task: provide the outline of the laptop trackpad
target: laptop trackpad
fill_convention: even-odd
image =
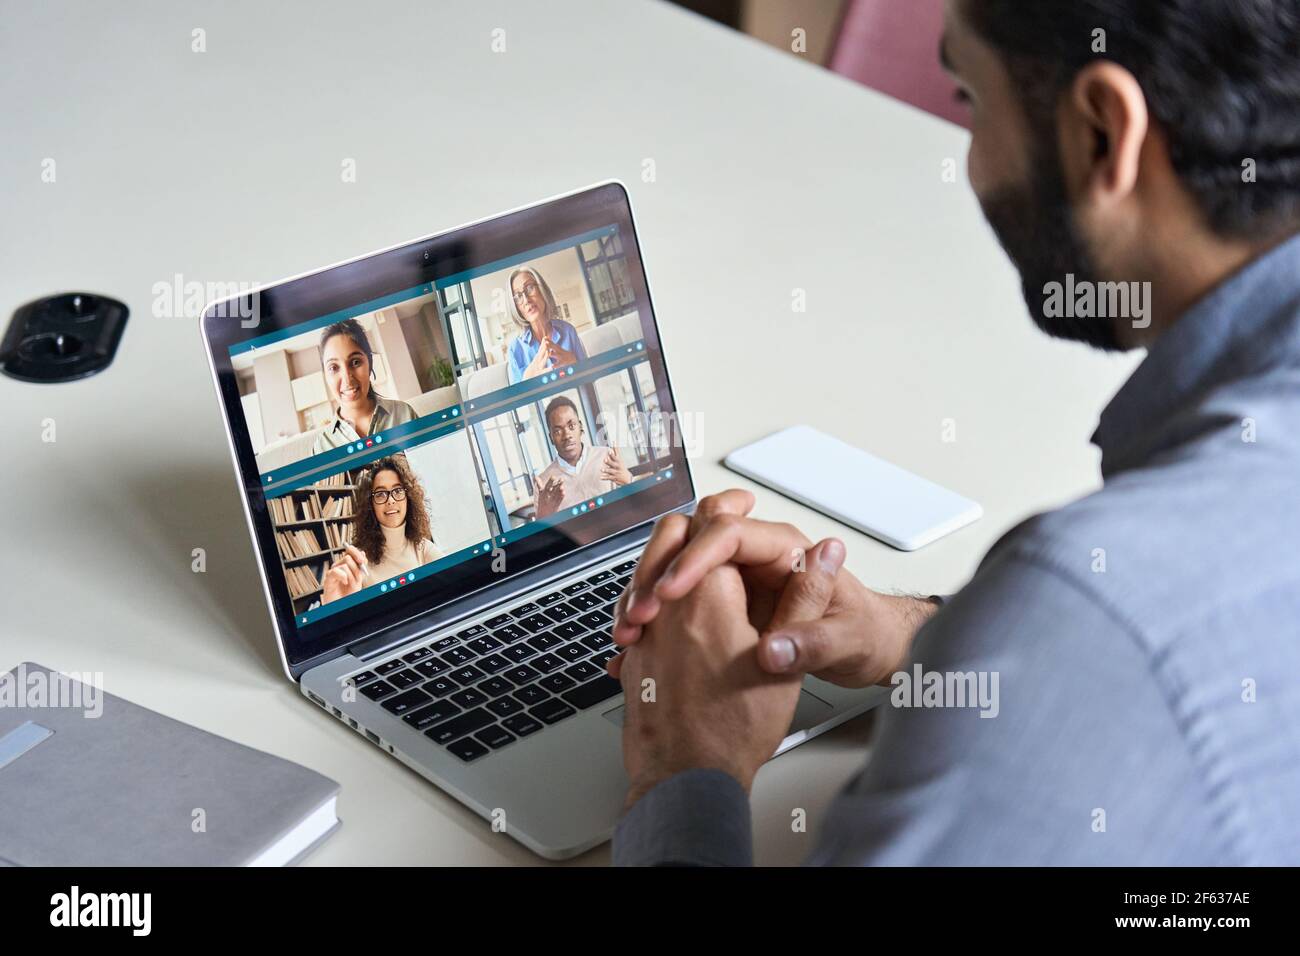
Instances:
[[[829,718],[833,710],[832,706],[806,690],[801,690],[794,715],[787,735],[810,729]],[[606,719],[621,727],[624,719],[624,706],[621,705],[603,714]]]

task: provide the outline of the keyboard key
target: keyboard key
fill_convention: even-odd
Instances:
[[[629,560],[611,569],[615,574],[624,575],[634,570],[636,566],[636,560]]]
[[[542,651],[555,646],[561,643],[561,638],[557,637],[553,632],[544,632],[529,638],[526,643],[539,651]]]
[[[485,654],[502,646],[501,642],[490,637],[483,636],[471,640],[466,646],[478,654]]]
[[[473,665],[468,665],[452,672],[448,675],[460,685],[465,686],[476,682],[485,676],[483,672]]]
[[[513,697],[506,696],[496,699],[487,704],[486,708],[499,717],[506,717],[518,713],[523,710],[523,705]]]
[[[528,636],[530,632],[512,623],[497,629],[493,632],[493,637],[506,642],[513,642]]]
[[[490,752],[487,747],[471,737],[466,737],[449,745],[448,750],[468,763]]]
[[[603,669],[607,661],[614,657],[619,653],[615,649],[611,648],[597,654],[590,659],[590,662]]]
[[[480,624],[476,624],[456,633],[456,637],[464,641],[483,635],[487,633],[487,628]]]
[[[534,667],[539,671],[543,673],[548,673],[563,667],[566,661],[552,653],[546,653],[530,663]]]
[[[543,689],[535,685],[529,685],[516,690],[513,695],[518,700],[527,705],[533,705],[545,700],[551,696]]]
[[[517,623],[530,633],[536,633],[550,628],[555,622],[540,614],[536,614],[520,619]]]
[[[529,602],[514,608],[510,612],[511,616],[517,619],[531,615],[537,612],[540,608],[537,603]]]
[[[478,654],[462,646],[456,646],[441,655],[441,659],[449,665],[455,667],[466,663],[474,658]]]
[[[424,677],[412,670],[408,669],[394,673],[388,677],[388,681],[400,690],[415,686],[425,679]]]
[[[355,686],[360,686],[378,677],[373,671],[366,671],[352,676],[350,679]]]
[[[450,669],[449,665],[436,656],[421,662],[414,669],[426,678],[432,678]]]
[[[401,669],[406,665],[400,658],[386,662],[375,669],[376,673],[380,676],[384,676],[397,670]]]
[[[458,685],[446,676],[441,676],[431,680],[423,685],[422,689],[436,697],[443,697],[459,689]]]
[[[564,594],[557,591],[546,595],[538,599],[537,602],[541,607],[548,607],[553,604],[564,599]]]
[[[442,652],[458,645],[459,641],[457,637],[449,636],[435,642],[432,646],[433,650],[437,652]]]
[[[413,664],[418,662],[431,655],[433,651],[428,647],[422,647],[402,656],[407,663]]]
[[[540,676],[538,672],[528,665],[518,665],[506,671],[501,675],[511,680],[517,686],[528,683]]]
[[[603,625],[612,621],[612,615],[602,610],[595,610],[587,613],[578,618],[577,620],[591,630],[601,630]]]
[[[519,737],[523,737],[542,729],[543,725],[539,722],[526,714],[519,714],[502,721],[502,725]]]
[[[426,732],[426,736],[440,744],[444,744],[478,730],[495,722],[495,718],[484,709],[480,707],[454,717],[435,726]]]
[[[588,611],[598,607],[602,606],[604,602],[593,594],[589,592],[572,598],[569,603],[579,611]]]
[[[586,580],[590,585],[596,585],[608,580],[614,576],[613,570],[605,570],[588,577]]]
[[[515,740],[514,736],[498,725],[491,727],[473,734],[475,738],[493,749],[497,749]]]
[[[513,663],[518,664],[536,654],[536,650],[525,643],[520,643],[507,648],[501,654]]]
[[[614,583],[610,582],[594,588],[592,593],[599,595],[609,601],[612,601],[618,598],[622,592],[623,588]]]
[[[606,633],[602,631],[600,632],[594,632],[580,639],[581,643],[593,651],[599,651],[612,645],[612,638]]]
[[[513,690],[514,685],[500,677],[492,677],[476,685],[476,690],[491,697],[498,697]]]
[[[582,624],[576,621],[571,620],[555,627],[549,632],[560,638],[566,640],[574,638],[586,632],[587,628]]]
[[[431,696],[419,688],[415,688],[388,698],[382,702],[382,706],[393,714],[402,715],[418,708],[430,702]]]
[[[575,641],[565,645],[554,652],[558,656],[566,661],[571,663],[586,657],[590,653],[589,649],[584,646],[579,642]]]
[[[459,708],[449,701],[444,700],[435,702],[429,706],[408,713],[403,716],[403,720],[415,729],[421,732],[459,712]]]
[[[580,613],[580,610],[567,603],[561,603],[548,608],[544,612],[545,616],[556,622],[561,622]]]
[[[575,686],[577,682],[565,675],[556,673],[549,675],[538,681],[538,685],[553,693],[560,693]]]
[[[511,665],[512,661],[508,658],[499,654],[493,654],[479,660],[476,665],[488,674],[493,674]]]
[[[584,581],[580,581],[566,586],[561,589],[565,595],[573,595],[589,588],[589,585]]]
[[[485,621],[484,624],[488,629],[495,629],[511,622],[512,618],[509,614],[500,614]]]
[[[372,700],[377,701],[392,694],[396,693],[397,689],[385,681],[377,681],[360,688],[362,694]]]
[[[616,580],[618,585],[622,588],[626,588],[632,579],[631,573],[617,578]]]
[[[582,661],[565,669],[564,673],[576,681],[580,683],[605,673],[604,668],[595,664],[590,661]]]
[[[553,724],[576,713],[575,709],[559,699],[552,698],[529,709],[529,713],[536,718],[546,724]]]
[[[488,696],[474,688],[468,688],[452,694],[449,699],[461,707],[467,709],[484,704],[488,701]]]
[[[611,698],[621,692],[621,683],[606,675],[592,680],[562,694],[564,700],[581,709],[586,709]]]

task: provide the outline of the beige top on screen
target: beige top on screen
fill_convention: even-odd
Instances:
[[[539,475],[541,486],[553,478],[563,479],[564,495],[558,507],[561,510],[580,504],[598,495],[602,495],[617,487],[612,481],[601,478],[601,471],[609,448],[602,446],[589,446],[584,443],[584,451],[574,466],[557,457]]]
[[[369,578],[366,585],[379,583],[386,578],[395,578],[444,556],[444,554],[432,540],[427,539],[420,541],[418,547],[406,538],[406,529],[404,525],[397,528],[381,527],[384,537],[384,556],[380,562],[369,567]]]
[[[409,422],[418,417],[412,407],[404,402],[376,395],[376,408],[370,423],[369,435],[373,435],[395,426]],[[336,409],[334,418],[317,437],[313,447],[313,455],[358,441],[364,437],[359,434],[351,423],[341,417],[341,409]]]

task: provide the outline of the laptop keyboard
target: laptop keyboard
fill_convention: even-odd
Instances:
[[[605,673],[605,662],[617,654],[610,635],[614,604],[630,580],[636,561],[631,560],[568,584],[348,678],[360,692],[466,762],[472,761],[620,694],[621,685]]]

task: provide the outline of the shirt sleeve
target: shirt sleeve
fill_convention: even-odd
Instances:
[[[752,862],[751,818],[748,797],[738,781],[725,772],[714,769],[695,769],[678,774],[660,783],[640,798],[617,826],[613,839],[613,863],[617,866],[679,865],[684,866],[749,866]]]
[[[881,708],[876,738],[866,767],[833,803],[819,824],[819,841],[810,863],[836,865],[1209,865],[1232,861],[1232,853],[1211,836],[1217,832],[1204,798],[1206,787],[1143,639],[1106,600],[1106,583],[1026,554],[1004,554],[989,561],[966,588],[948,600],[916,638],[906,687],[901,681]],[[921,674],[970,675],[979,689],[961,706],[951,692],[932,704],[916,693],[918,666]]]
[[[508,355],[507,368],[509,384],[516,384],[522,380],[528,361],[525,357],[521,334],[517,334],[511,341],[507,351]]]

